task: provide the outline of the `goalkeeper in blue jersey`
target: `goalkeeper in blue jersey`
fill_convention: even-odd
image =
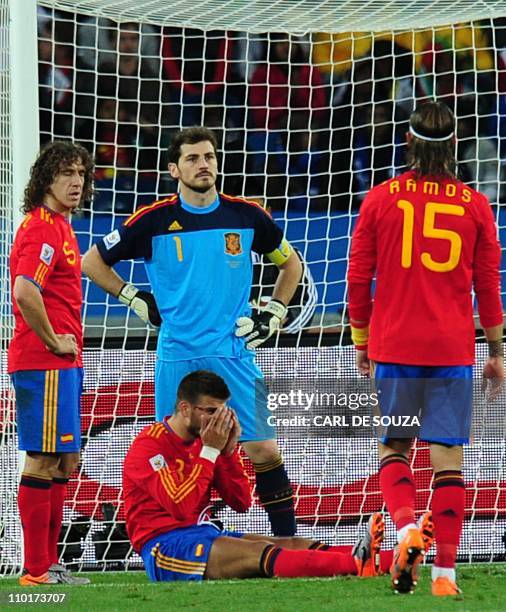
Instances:
[[[110,233],[93,246],[83,259],[83,270],[96,284],[131,308],[147,323],[159,328],[155,378],[156,421],[172,413],[176,402],[175,391],[184,375],[196,370],[211,370],[224,378],[231,391],[231,405],[238,415],[243,432],[241,441],[255,469],[257,493],[268,514],[273,533],[277,536],[294,535],[296,528],[292,489],[276,442],[274,429],[268,425],[267,392],[261,372],[255,364],[253,351],[278,330],[287,313],[287,307],[298,285],[302,271],[300,260],[268,213],[255,202],[218,193],[215,185],[218,171],[216,138],[212,131],[202,126],[182,130],[175,135],[169,148],[169,173],[179,181],[180,192],[138,210],[127,219],[121,228]],[[252,251],[267,256],[280,270],[271,299],[265,308],[253,315],[248,303],[252,279]],[[153,293],[142,291],[120,278],[112,268],[118,261],[143,257]]]

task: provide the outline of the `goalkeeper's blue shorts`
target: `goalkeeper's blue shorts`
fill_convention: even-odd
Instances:
[[[31,370],[13,372],[11,376],[16,396],[16,415],[19,449],[27,451],[47,453],[62,453],[79,452],[81,448],[81,438],[80,401],[82,392],[83,376],[83,368],[71,368],[59,370]]]
[[[240,358],[214,357],[204,357],[191,360],[173,361],[163,361],[157,358],[155,370],[155,391],[156,421],[162,421],[164,417],[173,413],[175,406],[177,389],[183,377],[196,370],[210,370],[222,377],[225,381],[231,393],[229,404],[236,412],[242,429],[241,441],[252,441],[269,440],[275,438],[275,428],[269,424],[268,418],[271,414],[267,407],[267,389],[261,372],[254,362],[254,355],[248,355]]]
[[[234,531],[220,530],[215,526],[210,524],[203,524],[189,527],[176,529],[166,533],[158,535],[150,540],[142,547],[141,554],[148,577],[152,582],[177,581],[202,581],[204,577],[210,552],[215,539],[222,536],[238,538],[243,538],[243,533]]]
[[[443,444],[450,446],[468,443],[472,424],[473,392],[473,366],[419,366],[384,363],[376,363],[374,367],[374,381],[378,395],[380,412],[383,422],[378,431],[380,439],[384,443],[393,438],[399,439],[417,437],[423,441]],[[419,421],[419,427],[415,422],[414,417]]]

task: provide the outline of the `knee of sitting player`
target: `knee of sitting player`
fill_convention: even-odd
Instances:
[[[60,456],[60,460],[57,467],[54,477],[64,478],[68,479],[74,471],[79,465],[80,455],[79,453],[62,453]]]
[[[459,445],[455,445],[451,446],[437,443],[430,443],[430,459],[434,472],[438,472],[448,470],[455,470],[459,471],[462,469],[463,453],[463,447]]]
[[[260,561],[264,550],[268,543],[264,541],[250,541],[237,538],[233,538],[221,536],[214,541],[210,552],[204,578],[209,580],[239,578],[248,578],[259,577],[263,574],[260,569]]]
[[[52,479],[57,469],[59,458],[57,454],[44,454],[28,451],[25,460],[23,472],[25,474],[45,479]]]
[[[269,544],[284,548],[291,550],[306,550],[315,544],[315,540],[298,537],[280,537],[256,534],[248,534],[243,534],[242,541],[248,541],[261,542],[265,545]]]
[[[244,442],[242,445],[250,460],[254,463],[263,463],[275,460],[280,456],[280,452],[276,440],[264,440],[262,441],[254,441]]]
[[[297,537],[275,537],[271,539],[271,543],[275,545],[286,549],[293,550],[308,550],[315,542],[315,540]]]
[[[389,438],[384,442],[378,442],[378,448],[379,456],[380,460],[387,456],[391,454],[403,454],[408,458],[412,443],[412,439],[401,439]]]

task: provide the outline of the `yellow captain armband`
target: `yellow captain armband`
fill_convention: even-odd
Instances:
[[[358,327],[351,326],[351,333],[352,341],[355,346],[358,350],[363,350],[367,347],[369,335],[369,326],[368,326],[358,328]]]
[[[288,259],[292,253],[293,249],[289,242],[284,237],[281,243],[278,248],[269,253],[266,254],[266,257],[273,263],[278,266],[283,265]]]

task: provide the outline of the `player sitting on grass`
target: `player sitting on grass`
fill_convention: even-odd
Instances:
[[[141,554],[149,579],[154,581],[193,580],[234,578],[327,576],[346,575],[374,576],[390,567],[393,555],[391,551],[380,552],[384,531],[384,521],[380,513],[373,514],[368,525],[368,531],[355,546],[328,546],[312,540],[292,537],[279,538],[221,530],[211,522],[208,512],[212,487],[217,490],[224,502],[237,512],[245,512],[251,505],[250,483],[244,471],[237,447],[240,431],[238,420],[226,404],[230,396],[229,390],[222,378],[210,371],[194,371],[184,377],[178,388],[176,409],[173,415],[144,429],[133,442],[124,462],[123,484],[127,530],[135,550]]]

